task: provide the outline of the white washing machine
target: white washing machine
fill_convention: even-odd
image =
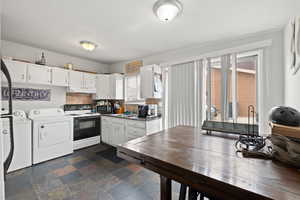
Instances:
[[[49,109],[35,109],[30,111],[28,116],[32,121],[33,148],[33,164],[35,164],[55,158],[63,156],[69,154],[73,153],[73,118],[65,115],[62,109],[51,108]]]
[[[28,167],[32,165],[32,141],[31,124],[31,120],[27,119],[25,112],[21,110],[17,110],[13,111],[13,124],[14,146],[14,152],[12,161],[8,171],[9,172]],[[3,127],[2,132],[4,136],[4,145],[3,143],[4,149],[4,158],[7,158],[8,155],[10,150],[11,144],[10,145],[9,120],[7,119],[1,119],[1,122],[3,122]]]

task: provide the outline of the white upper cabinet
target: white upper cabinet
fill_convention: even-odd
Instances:
[[[111,99],[120,99],[118,100],[124,99],[124,89],[123,85],[124,81],[124,76],[120,74],[113,74],[111,75],[110,76],[110,90],[112,94],[110,95],[111,97]]]
[[[129,75],[125,77],[125,97],[126,101],[136,101],[141,99],[140,96],[140,75]]]
[[[27,72],[27,64],[28,63],[15,61],[4,59],[4,62],[6,66],[7,67],[11,77],[12,81],[13,82],[17,82],[21,83],[26,82]],[[5,81],[6,79],[4,78],[1,80]]]
[[[124,94],[123,81],[124,83],[123,75],[119,74],[99,74],[98,73],[97,78],[96,89],[97,87],[96,99],[123,99],[124,97],[123,92]]]
[[[84,79],[83,83],[84,83],[83,87],[86,89],[95,89],[96,87],[96,76],[95,74],[87,73],[83,73],[83,81]]]
[[[96,99],[109,99],[111,98],[110,85],[110,75],[106,74],[99,74],[97,75],[96,86]]]
[[[52,70],[52,85],[59,86],[68,86],[69,82],[69,70],[64,69],[60,68],[53,67]]]
[[[96,93],[96,75],[94,74],[70,70],[69,73],[69,91],[72,92],[93,93]]]
[[[162,75],[160,67],[157,65],[148,65],[150,66],[145,66],[141,67],[140,71],[141,81],[141,98],[147,99],[145,98],[161,98],[162,96]]]
[[[27,73],[28,71],[27,78],[29,83],[38,84],[43,84],[47,85],[51,84],[51,68],[47,66],[41,65],[32,64],[28,64]]]
[[[45,66],[46,65],[40,65],[29,63],[4,59],[4,61],[8,69],[13,83],[26,83],[48,85],[62,86],[65,87],[69,86],[69,92],[96,93],[96,74],[70,70],[67,70],[62,68]],[[106,81],[110,84],[110,78]],[[2,81],[5,82],[6,78],[3,78]]]
[[[78,71],[71,71],[73,70],[69,71],[69,87],[74,88],[76,88],[81,89],[83,86],[83,73]]]

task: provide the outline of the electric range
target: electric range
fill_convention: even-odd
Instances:
[[[64,106],[65,114],[69,116],[73,117],[74,128],[74,132],[73,136],[74,140],[74,150],[94,145],[99,144],[101,140],[101,118],[100,120],[101,114],[92,112],[92,105],[90,104],[67,104],[65,105]]]

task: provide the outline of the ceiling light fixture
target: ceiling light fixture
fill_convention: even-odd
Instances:
[[[80,41],[80,46],[81,44],[82,48],[88,51],[92,51],[98,46],[96,44],[89,41]]]
[[[160,21],[164,22],[168,22],[172,20],[177,16],[182,13],[183,7],[182,3],[180,1],[176,0],[159,0],[154,4],[153,9],[154,14],[158,17]]]

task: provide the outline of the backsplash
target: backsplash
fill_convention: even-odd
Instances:
[[[146,99],[145,102],[145,104],[156,104],[158,105],[158,109],[159,113],[161,113],[162,105],[162,103],[160,99]],[[138,104],[126,104],[126,101],[125,103],[125,111],[131,112],[134,113],[138,113]]]
[[[136,113],[137,115],[138,111],[138,105],[136,104],[125,104],[125,111],[133,113]]]
[[[92,94],[75,93],[67,93],[66,96],[66,104],[92,104],[93,102]]]

